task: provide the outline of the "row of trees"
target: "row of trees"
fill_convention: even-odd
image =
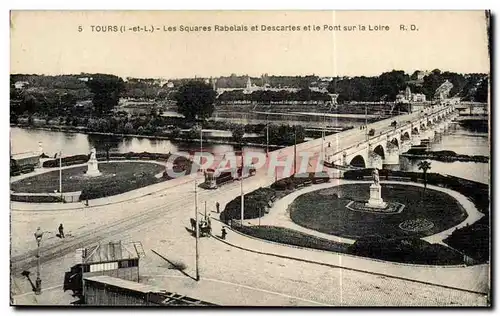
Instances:
[[[329,84],[328,89],[330,93],[340,94],[337,100],[340,104],[345,101],[359,101],[363,102],[384,101],[394,101],[397,94],[408,86],[411,88],[412,93],[421,93],[425,94],[428,100],[432,100],[437,88],[447,80],[454,84],[450,92],[450,97],[455,96],[468,100],[484,102],[487,89],[487,75],[483,74],[471,74],[467,75],[451,72],[442,72],[437,68],[428,74],[423,78],[423,82],[415,82],[410,80],[410,76],[403,71],[397,70],[383,73],[379,76],[375,77],[368,77],[334,78]]]
[[[218,97],[218,101],[221,102],[248,101],[269,104],[272,102],[304,101],[320,101],[324,102],[331,101],[330,97],[327,93],[323,93],[316,91],[312,91],[307,87],[296,92],[284,90],[277,91],[263,90],[255,91],[249,94],[245,94],[242,90],[225,91]]]
[[[363,76],[359,77],[343,78],[335,78],[329,83],[328,90],[330,93],[339,94],[337,101],[341,103],[345,101],[359,101],[363,102],[384,101],[394,101],[398,92],[406,88],[406,82],[409,81],[409,75],[403,71],[393,70],[393,71],[384,73],[377,77],[367,77]]]

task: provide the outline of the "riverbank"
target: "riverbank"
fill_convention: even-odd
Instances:
[[[410,159],[421,160],[426,159],[430,159],[445,162],[453,162],[457,161],[464,162],[468,162],[489,163],[489,157],[481,155],[468,155],[458,154],[453,151],[444,150],[442,151],[428,151],[419,153],[415,152],[411,152],[411,149],[409,152],[400,154],[402,156]]]
[[[181,142],[201,143],[199,138],[192,138],[188,139],[186,138],[152,135],[128,134],[105,132],[99,132],[89,131],[84,127],[53,126],[33,126],[22,124],[15,124],[11,123],[9,127],[14,127],[33,130],[38,130],[71,133],[77,133],[91,135],[108,136],[124,138],[127,137],[133,137],[141,139],[166,140]],[[277,149],[287,147],[284,145],[277,145],[271,144],[267,145],[262,143],[244,142],[237,142],[225,139],[204,138],[202,141],[207,144],[220,144],[237,146],[266,147]]]

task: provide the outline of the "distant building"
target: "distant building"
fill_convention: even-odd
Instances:
[[[411,77],[411,80],[418,81],[423,81],[424,77],[428,75],[429,73],[428,71],[424,71],[418,70],[414,72]]]
[[[451,90],[453,88],[453,84],[447,80],[437,88],[434,95],[434,98],[439,100],[443,100],[448,98]]]
[[[16,89],[22,89],[26,86],[30,84],[29,83],[28,81],[18,81],[14,83],[15,90]]]
[[[425,94],[420,93],[416,93],[411,95],[411,101],[414,102],[426,102],[426,98]]]
[[[407,86],[405,90],[405,91],[404,95],[406,100],[411,100],[412,95],[411,90],[409,86]]]
[[[80,100],[82,101],[77,101],[75,105],[76,108],[85,109],[89,109],[93,108],[93,101],[91,100]]]
[[[396,102],[399,103],[420,102],[426,102],[426,97],[424,94],[418,93],[412,93],[410,88],[408,85],[404,91],[400,91],[396,97]]]

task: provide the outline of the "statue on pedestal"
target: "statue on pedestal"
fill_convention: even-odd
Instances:
[[[377,168],[374,168],[373,172],[372,173],[373,180],[375,185],[379,185],[379,173]]]
[[[97,149],[93,148],[92,147],[90,155],[90,159],[88,160],[96,160],[96,150]]]
[[[367,207],[373,208],[377,208],[381,209],[386,207],[387,203],[383,201],[382,197],[381,196],[381,189],[379,177],[379,173],[377,168],[374,168],[372,175],[373,179],[373,183],[370,187],[370,198],[366,204],[364,205]]]
[[[88,162],[88,169],[86,173],[87,176],[97,176],[101,175],[101,173],[98,169],[98,162],[96,156],[96,149],[94,148],[91,149],[90,158]]]

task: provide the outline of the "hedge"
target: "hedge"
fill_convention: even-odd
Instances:
[[[270,188],[260,188],[248,194],[245,194],[244,199],[245,206],[244,213],[244,219],[253,219],[265,215],[270,204],[276,196],[276,192]],[[223,211],[220,216],[221,220],[227,223],[229,220],[234,219],[241,220],[241,197],[237,197],[228,203]]]
[[[233,228],[245,234],[255,237],[271,241],[285,244],[314,249],[345,253],[349,245],[321,238],[283,227],[267,226],[233,226]]]
[[[327,182],[330,180],[328,174],[324,172],[314,173],[299,174],[279,180],[271,185],[271,188],[282,191],[283,190],[292,190],[305,185]]]
[[[360,238],[353,244],[349,248],[347,253],[354,255],[395,262],[415,264],[440,265],[455,265],[464,263],[463,255],[457,251],[445,246],[438,244],[432,244],[419,238],[386,239],[382,237],[372,237]]]
[[[33,172],[35,168],[36,167],[32,165],[22,166],[24,167],[19,167],[16,165],[11,164],[10,172],[10,176],[15,176],[27,173]]]
[[[63,166],[68,166],[86,163],[89,159],[89,155],[73,155],[75,156],[70,156],[64,157],[61,159],[54,159],[43,162],[43,167],[46,168],[50,168],[59,167],[61,162],[62,167]]]
[[[143,175],[127,181],[120,180],[112,181],[108,181],[104,183],[95,183],[91,186],[85,187],[82,191],[80,197],[80,201],[81,201],[105,197],[119,194],[143,187],[160,182],[161,180],[156,178],[152,175]]]
[[[490,249],[490,223],[489,216],[486,215],[473,224],[454,231],[450,236],[443,241],[452,247],[466,254],[470,257],[482,263],[490,261],[489,255],[490,255],[489,247]]]
[[[57,196],[50,196],[30,195],[11,195],[10,198],[11,201],[21,202],[34,203],[50,203],[61,202],[61,198]]]

